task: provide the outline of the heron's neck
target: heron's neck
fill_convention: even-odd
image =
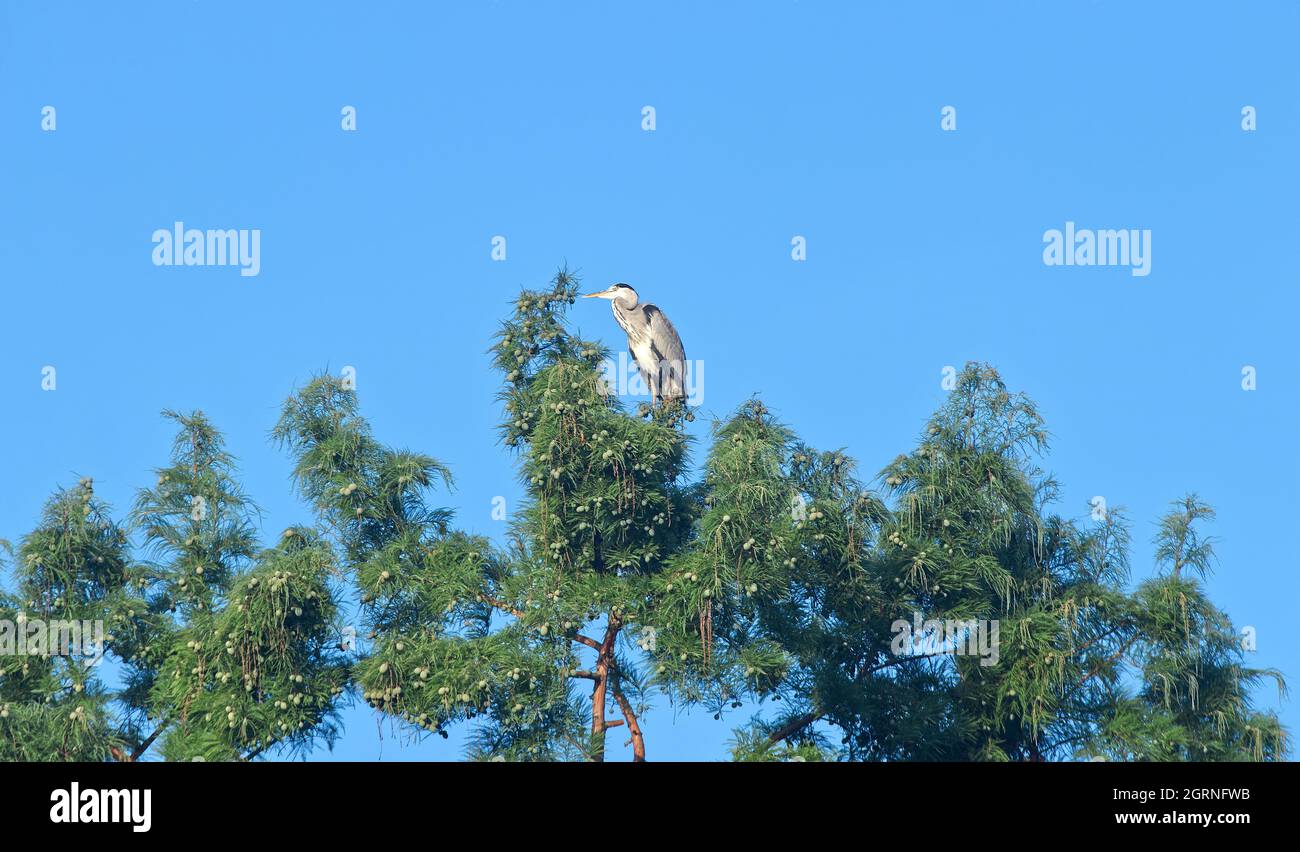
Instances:
[[[620,308],[626,311],[630,310],[636,307],[638,303],[638,298],[636,294],[625,290],[621,292],[611,301],[616,310]]]

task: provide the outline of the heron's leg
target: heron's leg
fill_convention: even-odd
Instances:
[[[659,393],[659,384],[657,374],[647,370],[643,372],[643,376],[651,395],[653,405],[658,401]]]
[[[682,375],[681,362],[676,360],[664,362],[665,378],[661,384],[661,388],[665,381],[668,387],[668,393],[674,398],[680,395],[684,395],[684,381]]]

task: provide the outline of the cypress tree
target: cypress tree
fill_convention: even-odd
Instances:
[[[652,704],[705,708],[717,718],[758,704],[757,715],[731,735],[730,754],[736,760],[1282,760],[1289,755],[1288,734],[1274,714],[1256,709],[1250,694],[1264,680],[1286,689],[1279,671],[1249,667],[1234,627],[1202,584],[1215,564],[1211,509],[1194,494],[1178,501],[1158,526],[1155,574],[1133,585],[1130,523],[1122,507],[1081,520],[1057,515],[1058,485],[1039,467],[1049,436],[1035,406],[988,365],[969,363],[910,451],[893,459],[870,485],[844,451],[813,449],[755,398],[711,426],[699,468],[691,463],[690,410],[680,403],[628,409],[604,382],[605,349],[572,333],[564,319],[578,282],[562,271],[546,290],[522,292],[489,353],[502,376],[500,440],[514,456],[525,497],[501,543],[461,531],[436,494],[453,486],[450,469],[431,455],[387,445],[374,437],[349,383],[321,375],[287,399],[272,435],[293,456],[295,485],[317,513],[314,525],[288,527],[270,547],[257,543],[258,510],[239,485],[235,460],[206,416],[164,412],[179,428],[168,462],[138,495],[127,525],[116,524],[88,478],[50,498],[36,528],[11,549],[16,585],[0,601],[0,760],[232,760],[306,752],[338,736],[337,709],[353,693],[418,737],[469,725],[471,760],[604,760],[616,729],[636,761],[654,754],[642,721]],[[28,624],[102,623],[105,650],[122,676],[110,677],[89,658],[16,647]],[[915,623],[934,620],[998,641],[955,649],[903,641]],[[342,602],[356,596],[367,646],[340,644]]]

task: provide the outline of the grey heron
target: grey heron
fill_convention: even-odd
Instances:
[[[599,298],[609,300],[614,317],[627,335],[629,351],[650,391],[653,402],[683,400],[686,396],[686,357],[681,339],[671,322],[654,304],[641,304],[636,291],[625,283],[616,283],[604,290],[585,295],[584,298]]]

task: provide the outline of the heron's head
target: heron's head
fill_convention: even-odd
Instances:
[[[603,290],[584,295],[583,298],[599,298],[609,300],[618,300],[626,307],[635,306],[638,300],[636,290],[624,283],[616,283]]]

